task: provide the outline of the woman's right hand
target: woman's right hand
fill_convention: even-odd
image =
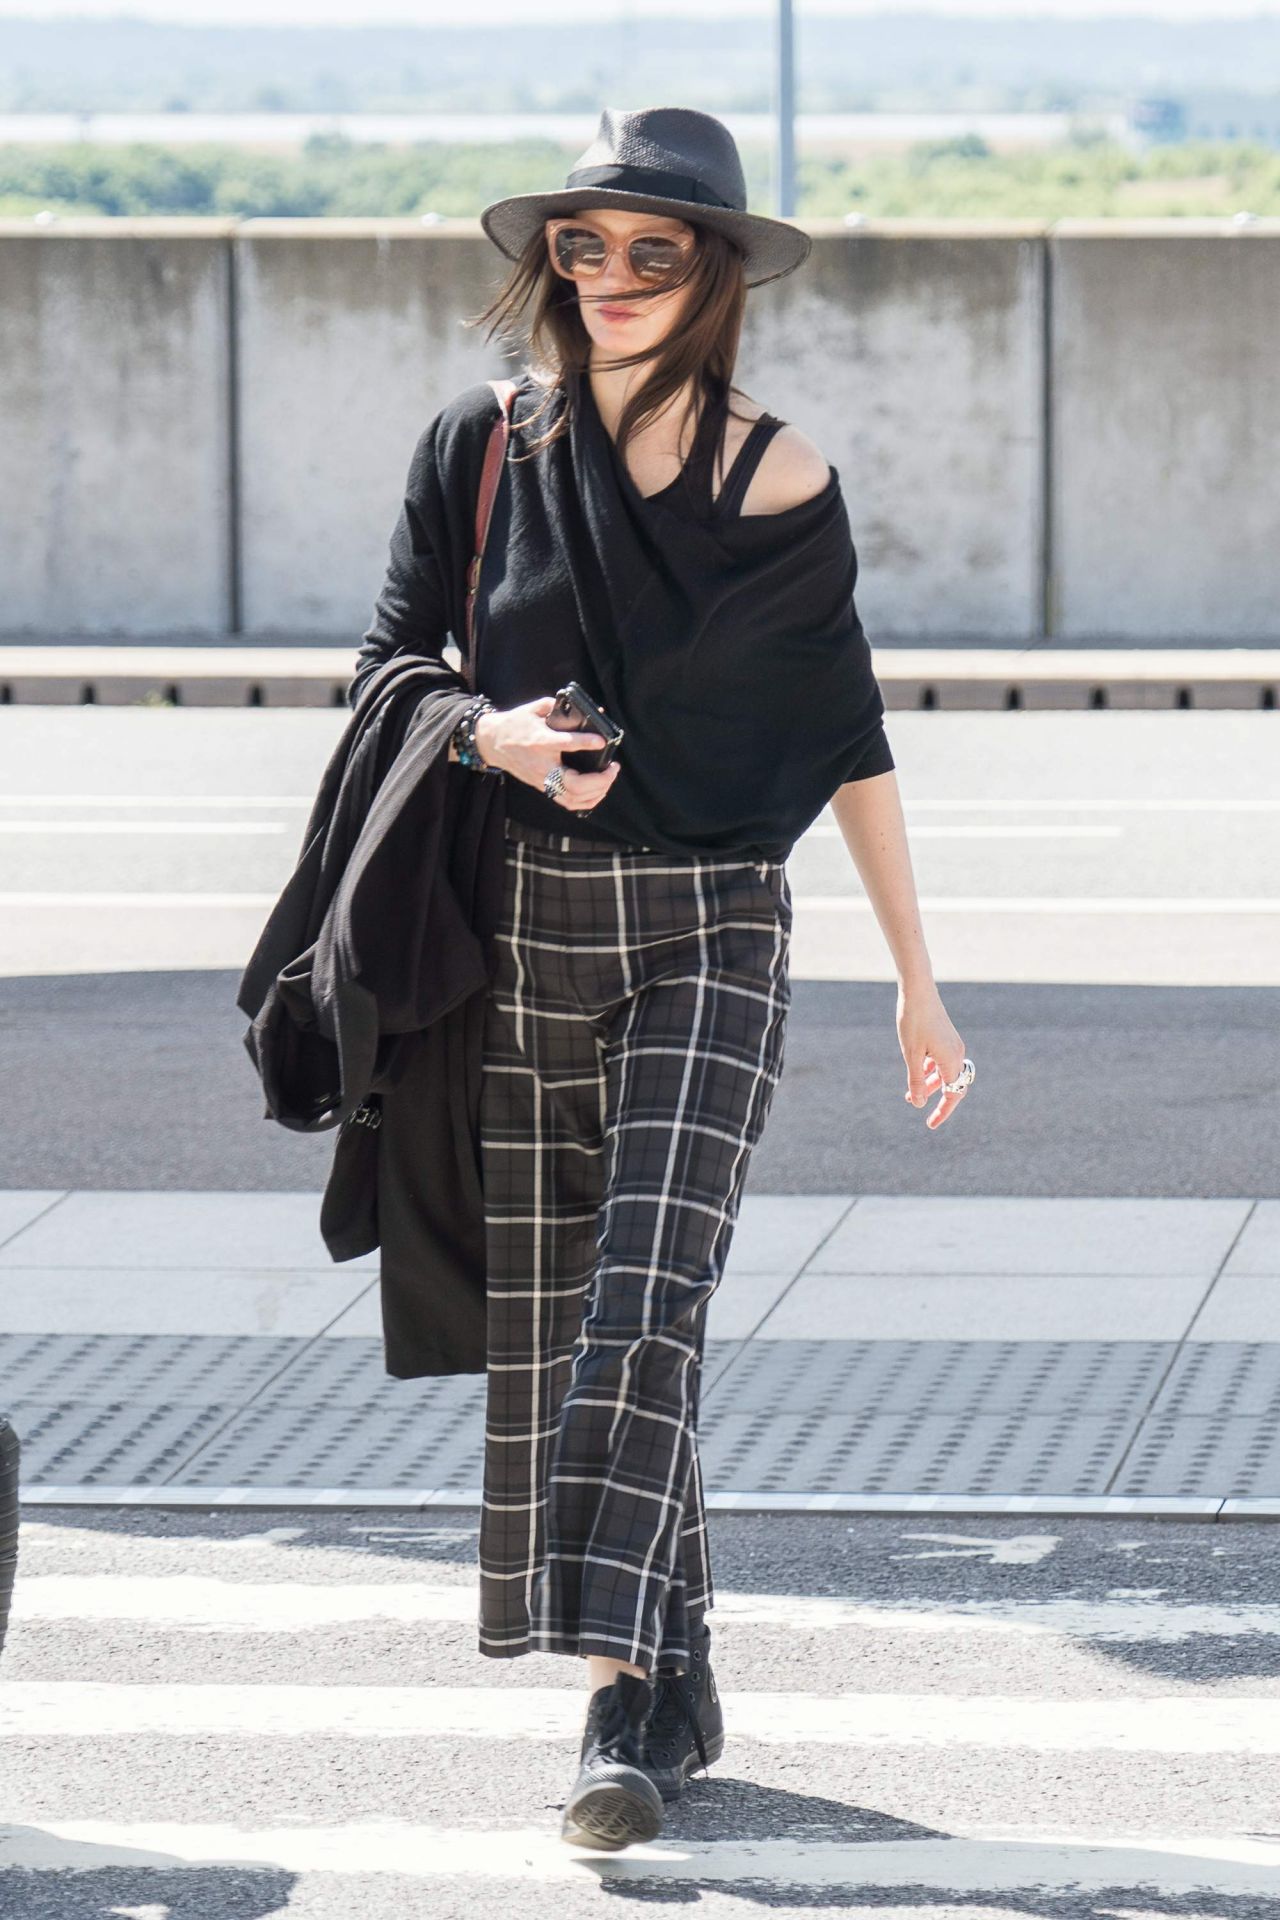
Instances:
[[[475,729],[476,744],[482,759],[541,791],[549,771],[560,766],[562,752],[601,748],[606,742],[595,732],[573,732],[548,726],[544,717],[554,709],[555,697],[549,695],[510,709],[484,710]],[[594,773],[563,766],[564,785],[555,801],[569,810],[588,811],[605,798],[620,770],[616,760],[607,767]]]

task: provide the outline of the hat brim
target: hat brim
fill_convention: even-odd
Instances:
[[[484,232],[506,257],[516,260],[547,218],[602,205],[628,211],[652,211],[706,225],[729,236],[743,251],[747,287],[756,286],[791,273],[808,258],[813,239],[798,226],[766,216],[661,196],[625,192],[604,187],[585,187],[511,196],[487,205],[478,216]]]

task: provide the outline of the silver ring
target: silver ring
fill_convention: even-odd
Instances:
[[[948,1094],[955,1093],[972,1084],[976,1075],[976,1069],[973,1061],[966,1055],[962,1062],[962,1066],[955,1080],[949,1082],[945,1081],[941,1082],[941,1091]]]
[[[557,799],[564,786],[564,773],[562,767],[558,766],[552,768],[545,778],[543,784],[543,790],[547,797],[553,800]]]

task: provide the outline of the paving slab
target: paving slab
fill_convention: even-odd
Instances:
[[[1280,1341],[1280,1275],[1232,1271],[1230,1263],[1208,1294],[1195,1321],[1193,1331],[1195,1339],[1205,1341],[1240,1341],[1255,1340]]]
[[[311,1192],[141,1192],[108,1190],[72,1192],[9,1237],[0,1249],[0,1270],[46,1267],[121,1269],[251,1270],[289,1268],[312,1271],[332,1263],[318,1228],[319,1196]],[[348,1270],[378,1268],[377,1253],[341,1264]]]
[[[1116,1481],[1117,1491],[1174,1496],[1202,1492],[1209,1484],[1229,1490],[1232,1497],[1244,1494],[1273,1495],[1280,1486],[1280,1428],[1274,1416],[1184,1415],[1171,1419],[1149,1418]]]
[[[52,1206],[65,1198],[65,1190],[15,1190],[0,1191],[0,1248],[13,1236],[28,1227]]]
[[[822,1247],[856,1202],[851,1195],[782,1195],[748,1194],[744,1196],[724,1270],[725,1279],[742,1275],[796,1274]]]
[[[761,1194],[745,1198],[725,1276],[709,1308],[701,1428],[704,1480],[716,1497],[1115,1501],[1280,1501],[1280,1291],[1268,1270],[1278,1212],[1272,1201]],[[359,1262],[329,1263],[318,1234],[318,1194],[22,1190],[0,1196],[0,1381],[22,1441],[22,1489],[139,1490],[304,1489],[313,1496],[472,1498],[483,1477],[484,1376],[395,1381],[384,1373],[376,1252]]]
[[[811,1415],[723,1411],[716,1404],[708,1408],[702,1452],[707,1485],[713,1489],[747,1487],[767,1492],[800,1490],[917,1493],[1088,1494],[1106,1487],[1136,1424],[1136,1414],[939,1414]]]
[[[821,1338],[876,1340],[1088,1340],[1129,1341],[1179,1339],[1188,1331],[1209,1287],[1203,1276],[861,1274],[809,1271],[794,1282],[758,1327],[759,1336],[772,1342]],[[1196,1330],[1204,1338],[1229,1337],[1235,1325],[1274,1322],[1274,1338],[1280,1339],[1280,1305],[1268,1298],[1243,1300],[1236,1320],[1227,1322],[1225,1305],[1217,1316],[1223,1332],[1207,1326],[1202,1311]]]
[[[1273,1277],[1280,1291],[1280,1198],[1258,1200],[1223,1269],[1224,1276],[1263,1275]]]
[[[8,1333],[74,1333],[155,1335],[271,1335],[326,1336],[359,1305],[368,1321],[359,1331],[376,1334],[381,1328],[377,1276],[363,1267],[358,1275],[333,1266],[326,1271],[133,1267],[112,1269],[41,1267],[0,1269],[0,1331]]]
[[[1180,1348],[1171,1364],[1152,1412],[1154,1418],[1176,1418],[1186,1415],[1209,1417],[1249,1415],[1270,1417],[1280,1425],[1280,1344],[1251,1341],[1206,1342],[1199,1339]]]
[[[809,1264],[814,1272],[859,1273],[1200,1276],[1207,1281],[1217,1273],[1255,1202],[1239,1199],[946,1195],[867,1195],[860,1197]]]

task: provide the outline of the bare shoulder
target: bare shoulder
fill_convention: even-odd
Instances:
[[[781,512],[814,498],[827,488],[831,469],[827,457],[811,438],[789,421],[770,436],[742,500],[741,513],[745,515]]]

